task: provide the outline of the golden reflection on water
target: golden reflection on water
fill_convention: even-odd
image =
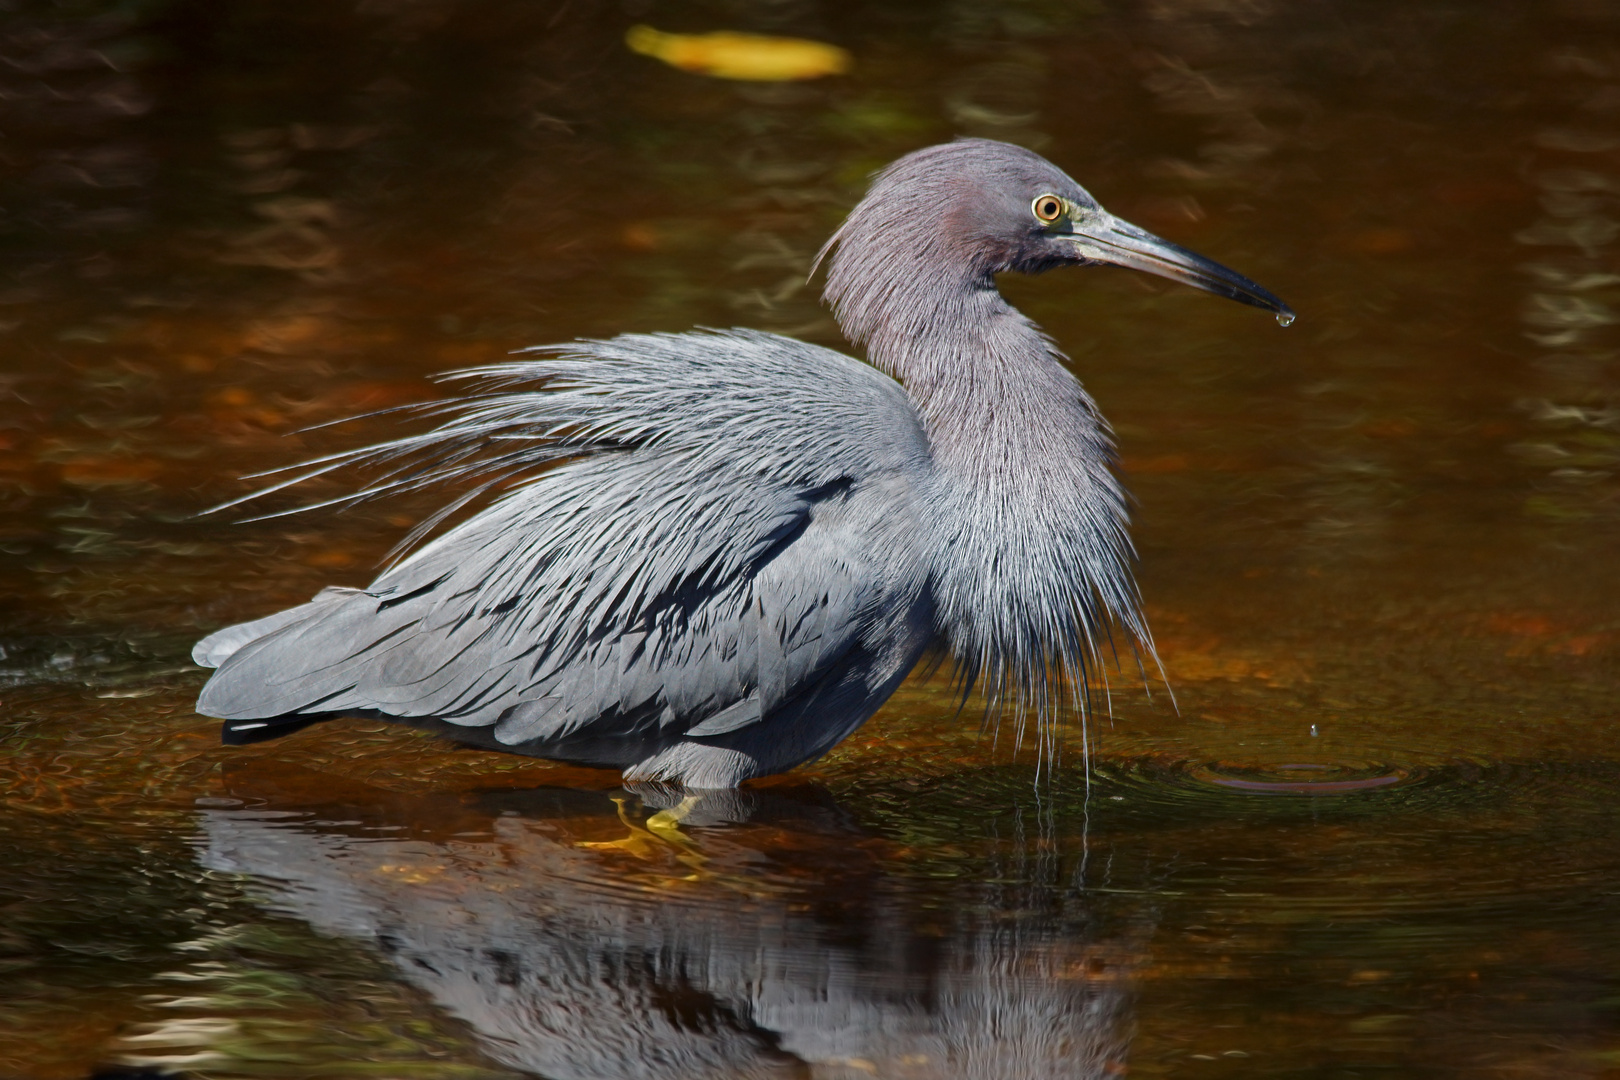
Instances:
[[[160,1062],[215,1077],[604,1075],[1095,1076],[1608,1075],[1619,1059],[1614,735],[1620,398],[1615,392],[1620,26],[1605,3],[1297,7],[1256,0],[695,7],[420,3],[91,6],[0,14],[0,104],[9,166],[0,225],[0,786],[0,1074],[78,1080],[100,1062]],[[578,335],[744,323],[839,344],[807,273],[815,252],[876,166],[953,133],[1005,138],[1047,153],[1120,214],[1274,286],[1302,312],[1288,332],[1208,298],[1108,270],[1002,283],[1062,344],[1117,429],[1137,509],[1142,581],[1170,687],[1110,671],[1087,783],[1078,731],[1048,784],[1010,733],[980,733],[941,680],[913,684],[829,758],[668,840],[645,826],[660,796],[617,791],[615,777],[446,746],[416,733],[353,720],[228,753],[190,705],[200,679],[186,652],[202,631],[299,602],[327,583],[358,584],[427,503],[237,525],[194,514],[248,489],[237,477],[385,434],[389,420],[300,429],[431,395],[423,375]],[[847,75],[800,84],[721,82],[651,64],[622,45],[637,21],[688,34],[722,29],[834,42],[856,58]]]

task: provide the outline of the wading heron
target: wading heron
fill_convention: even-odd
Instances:
[[[830,257],[825,296],[847,338],[866,347],[872,366],[827,349],[755,330],[633,335],[525,350],[520,360],[448,375],[471,384],[470,395],[418,407],[439,423],[429,431],[316,461],[274,489],[350,464],[387,466],[383,478],[348,500],[456,481],[473,487],[413,535],[420,538],[480,491],[504,490],[487,508],[422,545],[365,588],[326,588],[305,605],[214,633],[195,646],[194,660],[217,670],[199,696],[198,711],[223,719],[226,743],[257,742],[339,714],[377,715],[494,749],[624,770],[626,780],[720,789],[817,758],[866,722],[931,647],[950,657],[994,709],[1084,710],[1084,680],[1111,625],[1151,650],[1132,574],[1125,504],[1107,426],[1051,341],[998,294],[993,275],[1108,263],[1161,275],[1293,319],[1286,304],[1245,277],[1107,214],[1087,192],[1040,155],[1008,144],[971,138],[913,152],[883,170],[822,252]]]

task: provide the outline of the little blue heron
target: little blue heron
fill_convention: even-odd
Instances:
[[[482,491],[505,491],[486,508],[416,549],[365,588],[328,587],[304,605],[216,632],[195,646],[195,662],[218,669],[200,694],[198,711],[223,719],[226,743],[257,742],[339,714],[379,716],[500,750],[623,770],[625,780],[721,789],[819,757],[869,719],[931,647],[996,709],[1085,712],[1085,681],[1112,626],[1152,651],[1131,569],[1126,510],[1108,427],[1050,339],[998,294],[993,275],[1107,263],[1150,272],[1293,319],[1285,303],[1239,274],[1111,216],[1066,174],[1035,153],[997,141],[966,139],[909,153],[882,171],[821,254],[831,253],[825,296],[847,338],[866,347],[872,366],[827,349],[753,329],[633,335],[524,350],[522,360],[446,375],[471,382],[473,394],[418,407],[439,422],[430,431],[318,460],[274,489],[350,464],[387,465],[383,479],[345,498],[352,501],[454,480],[477,482],[412,536],[417,540]]]

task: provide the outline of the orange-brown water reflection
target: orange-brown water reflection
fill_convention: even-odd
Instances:
[[[150,3],[0,13],[0,207],[0,785],[0,1075],[74,1080],[98,1062],[163,1059],[208,1076],[585,1074],[496,1001],[543,1016],[550,1005],[487,953],[603,972],[572,1054],[639,1037],[632,1075],[661,1049],[712,1074],[1040,1075],[1065,1037],[1080,1075],[1608,1075],[1620,1059],[1615,815],[1620,399],[1615,383],[1620,167],[1620,24],[1605,3],[1308,6],[1253,2],[775,4],[750,8],[487,3]],[[805,271],[871,168],[956,132],[1018,140],[1066,166],[1112,210],[1254,276],[1302,312],[1287,332],[1251,311],[1110,270],[1003,283],[1058,339],[1117,429],[1138,508],[1141,578],[1177,708],[1130,669],[1109,675],[1114,717],[1092,726],[1095,773],[1085,785],[1076,732],[1049,787],[1003,737],[980,736],[940,682],[908,686],[869,727],[742,816],[610,849],[577,846],[623,837],[612,777],[443,746],[415,733],[350,722],[227,753],[189,705],[201,678],[185,657],[200,632],[303,600],[326,583],[359,584],[426,503],[234,525],[196,511],[249,489],[238,477],[391,431],[386,418],[296,435],[299,428],[432,395],[425,375],[578,335],[742,323],[839,344]],[[848,76],[774,86],[704,80],[629,53],[622,35],[636,21],[689,33],[725,28],[834,41],[855,57]],[[388,919],[411,948],[392,952],[344,912]],[[796,993],[818,1002],[789,1021],[764,1007]],[[441,946],[482,961],[423,975]],[[624,812],[638,830],[653,808],[628,795]]]

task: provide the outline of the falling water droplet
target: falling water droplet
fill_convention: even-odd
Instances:
[[[1295,321],[1296,315],[1292,312],[1278,312],[1276,315],[1276,320],[1279,325],[1285,328],[1289,326]]]
[[[1319,734],[1317,726],[1318,725],[1312,724],[1310,728],[1310,735],[1313,737],[1317,737]]]

